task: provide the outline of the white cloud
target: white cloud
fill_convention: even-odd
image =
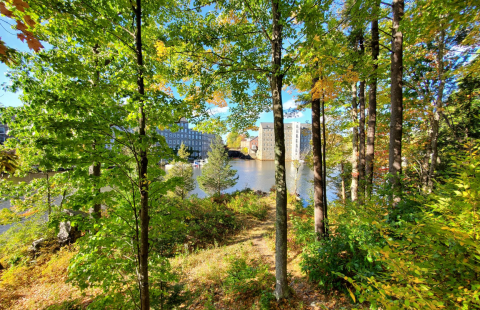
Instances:
[[[283,108],[285,109],[289,109],[296,108],[297,106],[297,104],[295,102],[295,98],[293,98],[283,103]]]
[[[227,113],[229,109],[227,105],[226,107],[216,107],[209,109],[209,114],[212,116],[219,114]]]

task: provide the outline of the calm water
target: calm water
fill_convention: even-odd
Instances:
[[[274,161],[240,160],[231,160],[232,168],[236,170],[239,177],[237,184],[231,188],[224,191],[230,193],[237,190],[241,190],[247,188],[268,192],[275,182],[275,166]],[[308,201],[312,195],[313,187],[311,180],[313,180],[313,171],[303,164],[299,169],[299,178],[297,186],[297,191],[304,202]],[[286,170],[287,188],[291,193],[294,189],[294,183],[295,171],[292,162],[286,162]],[[35,178],[42,178],[46,176],[42,173],[35,173],[21,179],[15,177],[14,182],[24,181],[28,182]],[[198,183],[196,187],[191,193],[197,195],[202,198],[208,196],[198,187]],[[327,196],[328,200],[336,199],[336,195],[332,189],[327,189]],[[10,207],[10,202],[0,200],[0,209]],[[200,176],[203,168],[194,168],[194,177]],[[4,225],[0,225],[0,233],[6,231],[10,226]],[[49,173],[50,176],[55,173]]]
[[[232,168],[236,170],[239,177],[237,184],[232,188],[226,190],[225,193],[230,193],[236,190],[241,190],[247,188],[268,192],[275,182],[275,165],[274,161],[244,160],[232,160],[231,163]],[[297,191],[302,199],[304,201],[309,199],[313,190],[313,184],[309,181],[313,180],[313,171],[308,168],[305,164],[303,164],[299,169],[299,178],[297,186]],[[287,189],[292,193],[294,189],[295,170],[292,162],[286,162],[286,169]],[[200,197],[204,197],[207,195],[198,187],[198,183],[196,189],[190,193],[192,194],[196,194]],[[336,196],[333,190],[329,189],[327,192],[327,198],[332,201]],[[201,175],[202,168],[194,168],[194,177]]]

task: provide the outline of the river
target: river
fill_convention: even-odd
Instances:
[[[275,165],[274,161],[244,160],[237,159],[230,162],[233,169],[237,170],[237,175],[239,178],[237,184],[232,188],[225,190],[226,193],[230,193],[237,190],[241,190],[247,188],[269,192],[271,187],[275,184]],[[312,195],[313,185],[310,181],[313,181],[313,171],[306,166],[308,165],[302,164],[298,171],[299,175],[298,186],[297,191],[302,199],[305,201],[309,200]],[[292,162],[286,162],[286,171],[287,189],[293,193],[294,188],[295,169]],[[195,189],[190,194],[196,194],[201,198],[206,197],[206,194],[201,190],[197,184]],[[335,192],[331,189],[327,189],[327,196],[328,200],[332,200],[336,199]],[[201,175],[202,168],[194,168],[194,177]]]
[[[226,194],[237,190],[241,190],[248,188],[269,192],[271,187],[275,184],[275,166],[274,161],[244,160],[237,159],[230,162],[233,169],[237,170],[238,182],[234,187],[225,190]],[[299,178],[297,191],[304,204],[311,198],[312,194],[313,186],[311,182],[313,179],[313,171],[303,163],[299,169]],[[286,162],[286,177],[288,190],[292,192],[294,189],[294,184],[295,170],[292,162]],[[35,173],[23,178],[11,178],[15,182],[19,182],[23,181],[28,182],[35,178],[45,177],[44,173]],[[202,198],[207,196],[196,183],[196,188],[189,194],[195,194]],[[327,189],[327,200],[337,199],[335,193],[332,189]],[[0,201],[0,209],[10,207],[10,201]],[[194,179],[201,174],[202,168],[194,168]],[[0,234],[7,230],[11,226],[7,225],[0,225]],[[50,176],[55,173],[49,173]]]

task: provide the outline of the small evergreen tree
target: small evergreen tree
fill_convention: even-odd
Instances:
[[[174,177],[181,178],[183,180],[182,184],[175,187],[174,193],[183,199],[187,196],[189,192],[195,189],[195,182],[193,176],[193,169],[191,165],[187,161],[189,156],[189,152],[187,151],[187,147],[182,143],[179,150],[177,154],[180,159],[179,161],[173,161],[173,167],[169,169],[166,179],[170,179]]]
[[[237,170],[231,169],[228,156],[225,151],[221,137],[217,136],[210,146],[211,150],[208,154],[208,161],[202,170],[202,175],[196,178],[202,190],[210,194],[220,194],[221,191],[231,187],[237,183],[238,177],[235,177]]]

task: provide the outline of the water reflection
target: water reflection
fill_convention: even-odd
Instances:
[[[237,170],[237,174],[239,177],[237,184],[224,192],[230,193],[236,190],[241,190],[247,188],[268,192],[275,183],[275,165],[274,161],[244,160],[232,160],[231,162],[232,168]],[[309,169],[307,165],[302,164],[298,171],[299,175],[297,190],[303,201],[307,200],[312,196],[313,186],[311,182],[313,179],[313,171]],[[294,186],[295,170],[292,162],[286,162],[286,174],[287,188],[290,192],[294,192]],[[197,183],[195,190],[192,191],[191,194],[196,194],[200,197],[206,197],[206,194],[199,188]],[[336,199],[336,195],[332,189],[327,189],[327,196],[328,200]],[[202,168],[194,168],[194,177],[201,175]]]

